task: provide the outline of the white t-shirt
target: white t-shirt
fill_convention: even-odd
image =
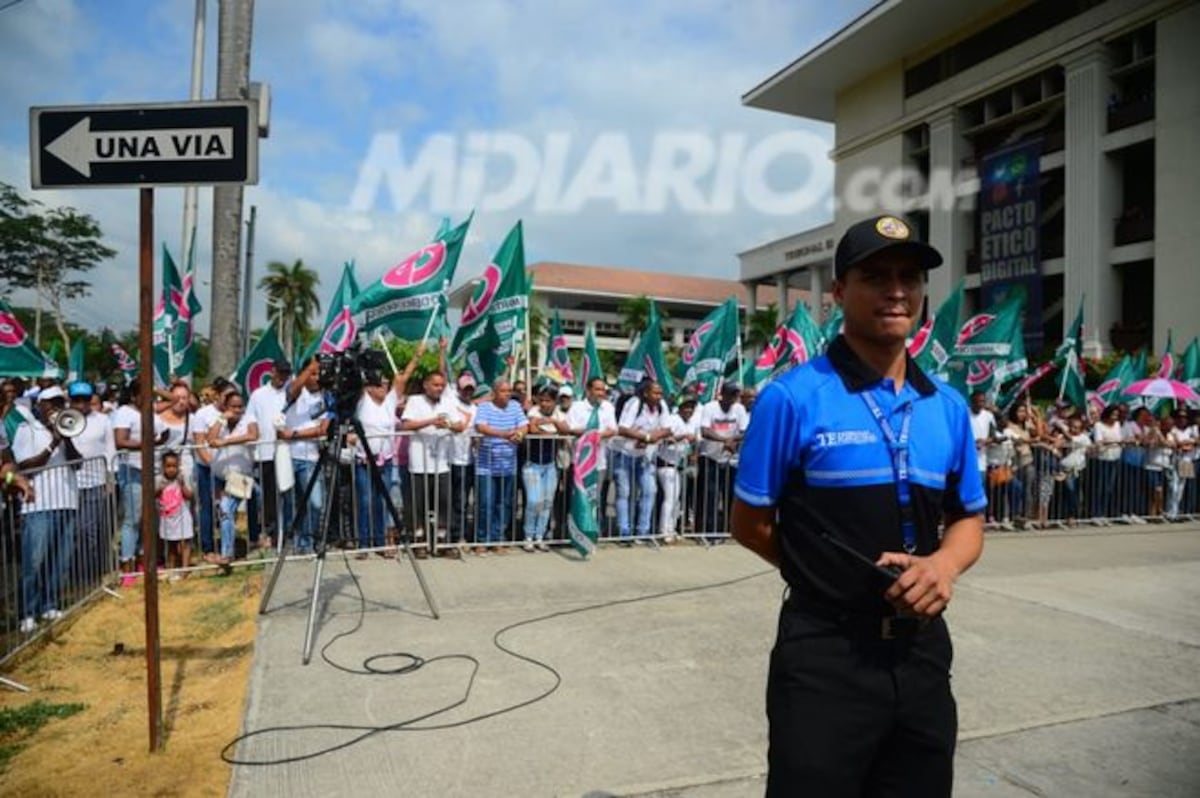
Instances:
[[[287,402],[287,386],[276,388],[269,383],[259,387],[251,393],[245,414],[257,423],[259,436],[255,449],[254,456],[257,462],[273,461],[275,456],[276,426],[277,419],[282,416]]]
[[[115,462],[116,454],[114,436],[109,417],[102,413],[92,412],[86,416],[86,426],[72,441],[76,449],[83,458],[83,463],[77,474],[77,482],[80,489],[101,487],[105,484],[107,473]]]
[[[1060,465],[1063,470],[1078,473],[1086,467],[1086,453],[1092,442],[1086,432],[1081,432],[1077,435],[1068,436],[1067,440],[1069,448],[1068,452],[1062,459]]]
[[[673,437],[689,436],[698,440],[700,433],[700,421],[698,412],[694,412],[686,423],[678,413],[674,413],[669,417],[667,425]],[[678,465],[694,444],[681,441],[672,441],[659,446],[658,459],[672,465]]]
[[[65,443],[60,443],[54,450],[44,467],[28,475],[35,494],[34,502],[22,502],[22,515],[41,511],[65,509],[74,510],[77,506],[77,485],[75,469],[67,464]],[[13,437],[12,448],[14,458],[18,463],[41,454],[52,442],[52,433],[37,420],[29,419],[17,428]]]
[[[455,413],[452,419],[456,424],[464,420],[468,422],[463,432],[451,434],[450,451],[449,459],[452,466],[466,466],[471,463],[472,449],[472,439],[474,430],[475,406],[472,402],[464,402],[457,396],[453,396],[452,401]]]
[[[325,415],[325,406],[323,394],[319,391],[311,392],[306,388],[302,388],[296,400],[287,410],[285,414],[286,427],[293,432],[301,432],[319,428]],[[320,438],[292,439],[288,441],[293,461],[315,462],[319,460],[319,452]]]
[[[567,414],[567,425],[576,434],[580,433],[588,426],[593,410],[593,406],[589,400],[573,402]],[[599,414],[598,419],[600,431],[616,431],[617,425],[614,407],[611,402],[604,400],[599,406]],[[597,459],[597,469],[604,470],[607,466],[606,453],[607,445],[601,445]]]
[[[449,473],[451,432],[447,429],[431,425],[407,434],[409,438],[409,469],[411,473],[428,474]],[[402,421],[422,421],[444,415],[453,424],[461,420],[453,398],[444,392],[435,405],[424,393],[410,396],[402,413]]]
[[[192,440],[197,446],[195,457],[197,465],[204,463],[199,453],[204,452],[209,454],[211,459],[211,452],[205,444],[209,429],[222,417],[222,413],[214,404],[209,403],[201,406],[192,416],[192,428],[190,432]]]
[[[1107,462],[1119,461],[1121,455],[1121,449],[1120,445],[1123,438],[1121,427],[1118,423],[1108,424],[1097,422],[1092,429],[1093,440],[1099,446],[1098,459]]]
[[[382,402],[377,404],[365,391],[358,404],[355,415],[361,423],[368,438],[368,445],[376,457],[376,462],[381,465],[390,460],[395,452],[394,441],[396,426],[396,416],[397,398],[395,392],[389,389]],[[355,447],[356,461],[365,462],[365,450],[360,440]]]
[[[992,413],[986,409],[977,412],[969,412],[970,423],[974,439],[977,443],[989,439],[996,431],[996,422]],[[977,464],[980,471],[986,471],[988,463],[986,446],[981,448],[977,447]]]
[[[1182,429],[1176,428],[1172,429],[1168,435],[1168,440],[1176,445],[1176,455],[1179,460],[1194,460],[1197,456],[1197,452],[1194,447],[1189,450],[1184,450],[1180,445],[1190,442],[1195,442],[1197,438],[1197,431],[1195,427],[1189,426]]]
[[[222,446],[214,450],[215,455],[211,467],[214,476],[223,480],[229,470],[233,469],[249,476],[254,476],[254,461],[252,460],[251,445],[245,444],[239,444],[230,446]],[[250,424],[256,422],[245,412],[231,431],[226,420],[221,418],[216,436],[219,441],[246,435]]]
[[[141,441],[141,412],[135,405],[127,404],[119,407],[114,413],[111,419],[111,426],[115,435],[117,429],[129,429],[129,444],[140,445]],[[119,449],[117,456],[117,463],[140,469],[141,465],[141,452],[136,449]],[[153,415],[155,436],[163,430],[162,422],[157,415]]]
[[[660,429],[668,427],[670,415],[664,403],[660,403],[658,408],[647,405],[637,395],[626,400],[617,427],[635,430],[642,433],[653,433]],[[620,435],[614,439],[613,449],[633,457],[654,458],[659,447],[658,443],[648,444]]]
[[[738,402],[732,403],[727,411],[722,409],[719,400],[712,400],[697,411],[700,418],[700,430],[708,430],[724,439],[730,439],[735,437],[746,428],[746,415],[744,407]],[[734,459],[734,454],[726,450],[721,441],[704,440],[699,454],[716,462],[724,464]]]
[[[162,451],[168,449],[180,453],[180,471],[189,482],[193,481],[194,456],[191,447],[187,445],[192,443],[191,436],[195,428],[194,420],[189,413],[183,420],[176,423],[169,423],[160,415],[156,416],[155,425],[156,434],[165,429],[168,433],[166,440],[158,449],[155,467],[156,474],[161,472],[160,460]]]

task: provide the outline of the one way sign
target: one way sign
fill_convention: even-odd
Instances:
[[[245,184],[257,183],[257,134],[256,105],[252,102],[206,102],[196,103],[82,106],[30,109],[32,188]]]

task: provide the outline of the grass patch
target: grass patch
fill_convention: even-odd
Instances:
[[[32,703],[17,707],[0,708],[0,737],[6,740],[0,746],[0,772],[6,769],[8,764],[15,755],[25,748],[24,741],[53,719],[61,719],[69,717],[85,709],[87,705],[80,703],[53,704],[39,700]],[[16,740],[9,739],[20,737]]]
[[[239,600],[232,597],[224,597],[218,600],[200,607],[190,619],[197,636],[202,639],[218,636],[238,625],[244,618],[244,612]]]

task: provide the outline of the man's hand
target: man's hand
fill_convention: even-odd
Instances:
[[[901,568],[902,572],[884,596],[901,615],[934,618],[945,610],[952,596],[954,583],[960,573],[950,560],[939,552],[926,556],[918,556],[900,552],[884,552],[877,562],[879,566]]]

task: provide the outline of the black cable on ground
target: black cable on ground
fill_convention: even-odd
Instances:
[[[263,766],[288,764],[314,759],[352,746],[380,733],[402,731],[432,731],[456,728],[513,712],[544,700],[558,690],[563,680],[561,674],[549,664],[506,647],[501,641],[503,635],[518,628],[572,615],[685,594],[726,587],[778,572],[770,569],[727,580],[620,599],[550,613],[509,624],[493,633],[492,643],[501,652],[546,671],[554,680],[551,686],[528,699],[485,713],[460,720],[428,725],[416,725],[463,706],[469,699],[481,663],[474,657],[466,654],[447,654],[426,659],[408,652],[387,652],[369,656],[358,669],[348,668],[333,661],[327,655],[328,649],[341,638],[357,633],[365,621],[366,599],[361,584],[347,557],[342,556],[359,595],[359,616],[353,628],[335,635],[320,651],[323,660],[336,670],[355,675],[390,676],[410,674],[436,662],[459,660],[471,663],[471,671],[461,698],[438,709],[394,723],[380,726],[318,723],[268,727],[247,732],[233,739],[221,751],[221,759],[232,765]],[[314,731],[346,731],[359,733],[346,741],[310,752],[289,757],[265,760],[239,759],[233,753],[243,741],[257,736]],[[394,667],[380,667],[377,662],[396,659],[400,663]]]

